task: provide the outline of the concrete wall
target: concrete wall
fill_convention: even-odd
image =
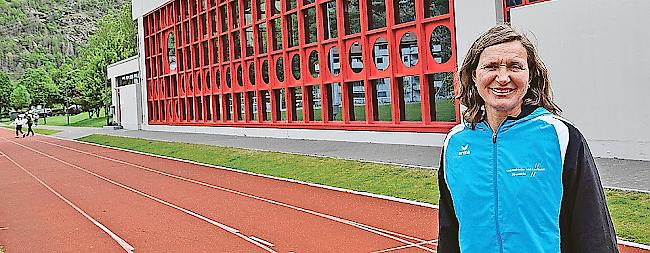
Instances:
[[[650,36],[646,26],[650,23],[650,16],[646,14],[650,7],[650,1],[644,0],[557,0],[515,9],[510,13],[513,25],[533,34],[542,58],[549,67],[556,101],[564,111],[562,115],[574,123],[588,140],[592,152],[595,156],[645,160],[650,160],[650,110],[646,109],[650,95],[650,48],[648,44]]]
[[[119,62],[109,65],[107,70],[108,78],[110,78],[112,86],[112,105],[116,108],[114,117],[114,121],[122,126],[126,129],[131,129],[135,130],[140,129],[142,122],[142,115],[143,111],[139,104],[141,104],[142,96],[141,90],[142,84],[142,79],[141,75],[139,83],[118,87],[117,88],[116,77],[139,71],[139,56],[135,56]]]

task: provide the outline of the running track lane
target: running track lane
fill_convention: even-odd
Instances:
[[[19,163],[25,163],[35,168],[39,161],[45,164],[40,172],[44,181],[49,180],[60,187],[62,192],[89,213],[134,246],[138,252],[144,251],[177,250],[191,252],[202,251],[243,252],[268,251],[237,236],[228,233],[198,218],[127,190],[88,173],[94,173],[120,184],[126,185],[201,215],[212,221],[218,221],[238,230],[247,237],[262,238],[263,245],[274,251],[350,252],[370,252],[394,248],[393,252],[426,252],[436,247],[429,243],[435,236],[435,209],[345,193],[186,163],[45,137],[39,137],[16,140],[2,133],[0,149]],[[7,231],[0,231],[0,239],[11,252],[13,244],[3,236]],[[93,238],[111,238],[97,228],[98,232],[87,234]],[[25,245],[26,237],[16,241],[16,245]],[[51,158],[37,152],[57,154]],[[121,249],[117,247],[106,252],[116,252]]]

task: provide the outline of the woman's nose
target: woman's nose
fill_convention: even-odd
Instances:
[[[499,68],[498,72],[497,73],[496,80],[500,85],[504,85],[510,82],[510,75],[507,69],[505,68]]]

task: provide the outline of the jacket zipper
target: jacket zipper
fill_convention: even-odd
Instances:
[[[499,199],[499,195],[497,181],[497,152],[497,135],[501,127],[507,119],[500,124],[496,131],[492,132],[493,155],[493,174],[495,198],[495,211],[494,209],[495,220],[496,234],[499,251],[501,253],[503,252],[502,238],[501,237],[499,224],[498,217]],[[488,128],[490,128],[488,123]]]

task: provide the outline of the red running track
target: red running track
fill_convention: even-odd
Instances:
[[[371,197],[223,169],[42,136],[14,139],[12,132],[3,129],[0,133],[0,244],[4,245],[6,252],[98,252],[160,252],[164,251],[185,252],[435,252],[437,233],[436,208]],[[649,252],[630,247],[620,245],[622,252]]]

